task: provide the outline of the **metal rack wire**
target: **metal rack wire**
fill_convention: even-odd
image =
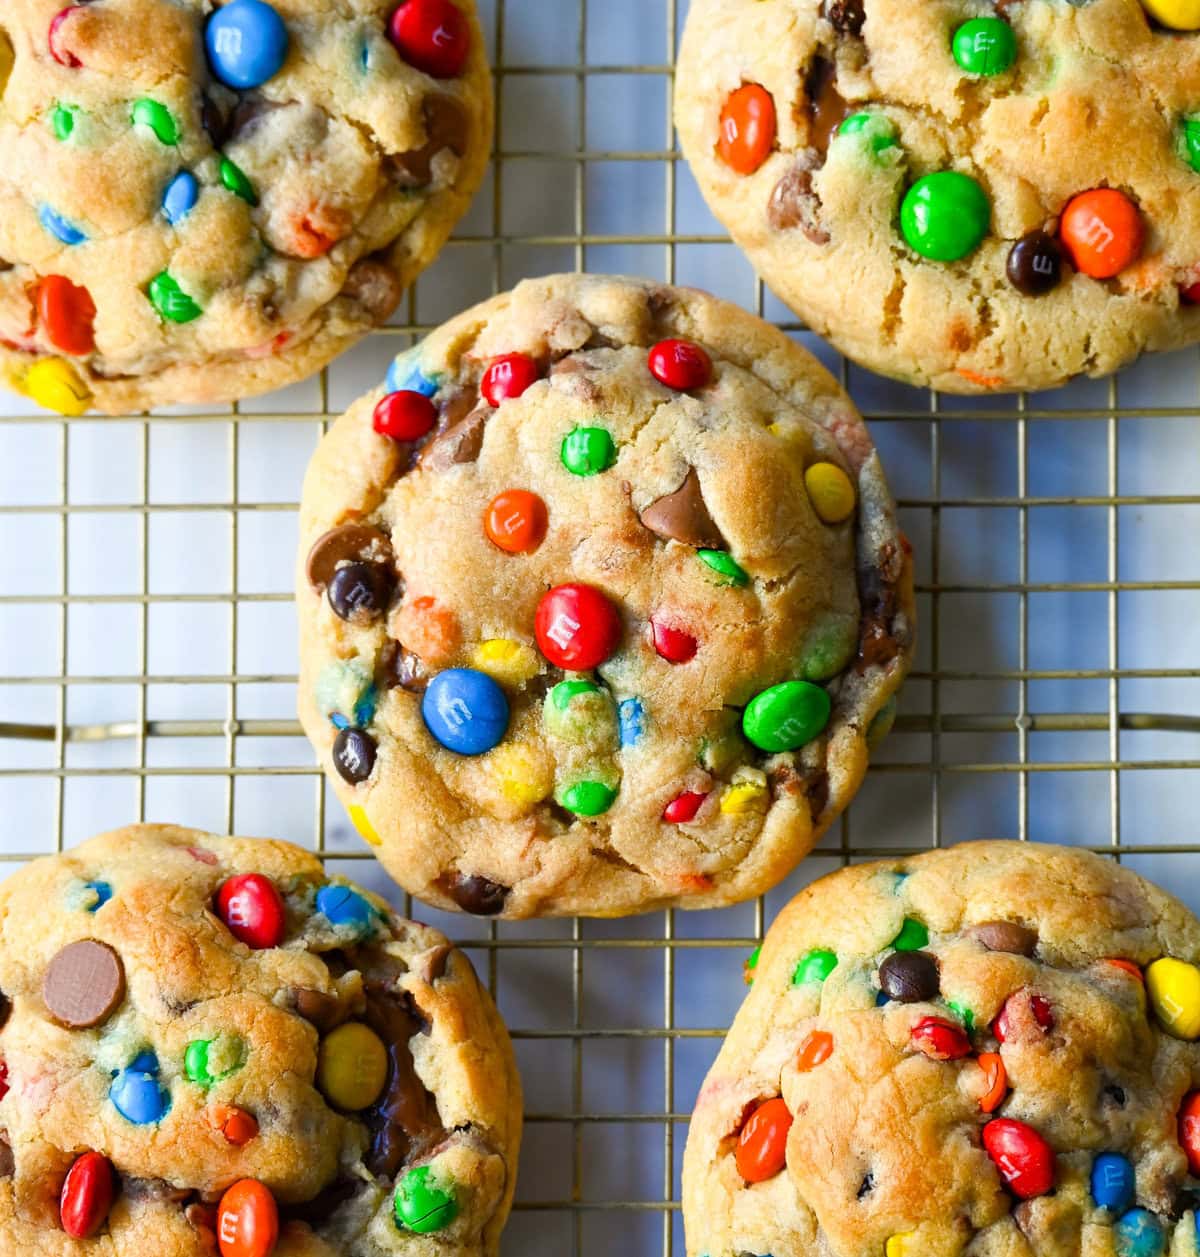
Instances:
[[[1200,611],[1200,580],[1185,539],[1200,521],[1200,500],[1181,465],[1200,443],[1200,361],[1193,355],[1046,397],[967,401],[896,388],[831,359],[868,417],[894,476],[904,522],[918,547],[922,649],[894,734],[855,806],[787,886],[751,905],[699,916],[669,913],[627,921],[482,924],[416,909],[469,947],[511,1023],[530,1094],[527,1148],[508,1252],[682,1254],[677,1175],[690,1100],[740,997],[739,960],[789,893],[841,862],[982,835],[1069,840],[1131,860],[1176,888],[1196,839],[1188,802],[1200,761],[1200,645],[1187,627]],[[656,270],[661,278],[724,288],[732,274],[744,302],[801,336],[697,204],[671,130],[669,88],[685,0],[499,0],[483,5],[497,67],[498,141],[491,188],[397,321],[301,391],[216,413],[69,422],[25,409],[0,415],[0,791],[9,824],[0,857],[8,867],[131,819],[175,820],[232,832],[267,832],[305,842],[381,890],[385,883],[327,792],[291,712],[294,672],[275,663],[292,652],[290,554],[302,457],[333,414],[380,375],[387,357],[447,315],[446,293],[501,291],[523,273],[568,268]],[[569,221],[510,211],[515,178],[530,170],[548,197],[557,171],[569,173],[556,195]],[[552,93],[567,120],[544,141],[527,123],[529,101]],[[287,445],[297,462],[269,484],[258,455]],[[653,95],[662,121],[620,131]],[[123,548],[133,578],[108,569]],[[629,181],[615,194],[603,177],[615,170]],[[171,561],[182,546],[186,574],[174,576]]]

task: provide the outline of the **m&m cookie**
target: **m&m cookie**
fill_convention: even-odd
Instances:
[[[753,986],[697,1099],[684,1160],[683,1201],[688,1257],[743,1257],[747,1253],[810,1257],[1028,1257],[1058,1253],[1089,1257],[1189,1257],[1200,1250],[1196,1177],[1200,1171],[1200,924],[1184,905],[1129,869],[1083,850],[1010,842],[979,842],[909,858],[849,867],[806,888],[778,917],[748,975]]]
[[[54,1256],[154,1257],[496,1257],[513,1194],[521,1129],[521,1093],[508,1034],[466,957],[435,931],[396,916],[381,898],[327,872],[310,853],[282,842],[223,838],[176,827],[139,825],[111,833],[24,867],[0,887],[0,1253]]]
[[[847,804],[866,771],[868,743],[886,732],[913,647],[911,562],[875,450],[853,405],[809,354],[762,321],[697,291],[626,279],[564,275],[526,283],[454,320],[393,362],[385,383],[336,422],[312,461],[304,488],[297,592],[301,627],[300,718],[353,822],[397,881],[428,902],[481,915],[618,914],[667,905],[709,907],[760,893],[785,875]]]
[[[492,128],[491,83],[473,0],[360,0],[351,6],[266,0],[8,0],[0,27],[0,379],[48,409],[75,416],[91,410],[122,413],[181,402],[216,403],[278,388],[310,374],[392,313],[405,289],[436,254],[481,182]]]
[[[885,0],[694,0],[681,48],[675,108],[682,146],[709,204],[777,294],[846,355],[883,375],[960,394],[1052,388],[1078,375],[1105,376],[1147,350],[1180,348],[1200,338],[1200,61],[1197,57],[1200,5],[1193,0],[1027,0],[981,5]]]

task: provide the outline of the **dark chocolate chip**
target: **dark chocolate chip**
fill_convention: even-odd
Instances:
[[[287,107],[287,103],[260,98],[242,98],[234,109],[229,122],[227,139],[252,131],[256,124],[264,118],[277,110]]]
[[[814,58],[806,80],[807,105],[809,118],[809,135],[808,144],[823,156],[827,153],[831,139],[844,119],[851,113],[851,107],[838,91],[836,64],[819,55]]]
[[[381,324],[396,310],[404,291],[400,277],[392,266],[380,258],[366,257],[356,262],[349,272],[342,288],[341,295],[362,308],[374,323]]]
[[[369,779],[375,765],[377,748],[375,740],[365,731],[354,728],[348,728],[340,731],[335,739],[332,754],[334,764],[340,776],[348,783],[354,785]]]
[[[448,427],[424,448],[419,459],[419,465],[424,469],[444,471],[455,465],[475,462],[482,448],[485,426],[493,411],[488,406],[478,406],[464,418]]]
[[[68,945],[60,950],[51,961],[44,975],[42,993],[48,1010],[56,1022],[70,1029],[90,1028],[104,1022],[122,1002],[125,992],[125,979],[122,961],[113,949],[102,942],[86,939]]]
[[[823,245],[829,242],[830,236],[820,223],[821,205],[820,198],[813,188],[812,157],[803,158],[777,182],[768,203],[767,215],[770,226],[779,231],[798,229],[814,244]]]
[[[379,529],[363,523],[347,523],[330,530],[318,538],[310,550],[306,567],[308,581],[317,589],[327,586],[342,563],[368,558],[388,562],[393,561],[390,539]]]
[[[879,967],[880,986],[887,998],[903,1003],[918,1003],[934,999],[939,992],[940,984],[939,970],[936,960],[927,953],[920,951],[907,952],[896,952],[888,956]]]
[[[822,9],[823,14],[838,33],[855,37],[860,37],[866,20],[864,0],[825,0]]]
[[[1063,254],[1061,247],[1053,237],[1042,231],[1035,231],[1028,234],[1014,244],[1009,254],[1006,267],[1007,278],[1022,295],[1034,297],[1046,294],[1058,286],[1062,277]]]
[[[480,875],[465,876],[460,873],[442,875],[436,885],[463,910],[474,915],[491,916],[502,912],[511,889]]]
[[[968,935],[981,943],[990,951],[1032,956],[1037,945],[1038,937],[1037,931],[1013,922],[1003,921],[991,921],[973,926],[968,930]]]
[[[639,518],[644,527],[665,540],[676,540],[693,547],[713,549],[727,549],[726,542],[713,520],[704,500],[697,471],[691,467],[680,488],[654,501],[640,513]]]
[[[873,1191],[875,1184],[873,1173],[868,1172],[862,1181],[856,1194],[856,1199],[861,1200]]]
[[[217,102],[207,96],[202,99],[201,112],[202,125],[215,148],[222,148],[231,133],[230,116]]]
[[[396,583],[392,569],[378,562],[352,562],[339,568],[328,583],[327,589],[329,602],[336,615],[347,622],[362,623],[370,621],[385,611],[394,591]]]
[[[12,1177],[15,1171],[15,1161],[11,1146],[6,1134],[0,1134],[0,1178]]]
[[[438,153],[448,149],[461,158],[465,153],[469,131],[469,119],[461,104],[452,98],[438,95],[427,98],[422,106],[427,137],[426,143],[418,149],[403,153],[390,155],[386,160],[389,174],[402,187],[420,187],[428,185],[432,178],[432,162]]]
[[[315,1227],[326,1223],[341,1206],[358,1194],[363,1184],[352,1179],[338,1179],[308,1201],[282,1205],[280,1212],[281,1218],[288,1221],[299,1221]]]
[[[2,992],[0,992],[0,1030],[2,1030],[7,1022],[11,1014],[12,1008],[11,1000]]]
[[[1101,1095],[1108,1102],[1122,1108],[1125,1106],[1127,1097],[1124,1089],[1118,1085],[1111,1084],[1105,1086],[1102,1090]]]
[[[411,693],[422,693],[428,686],[430,675],[424,662],[413,652],[396,643],[396,649],[389,674],[390,682]]]
[[[342,1005],[336,996],[310,988],[296,988],[293,992],[293,1005],[297,1014],[307,1020],[319,1030],[325,1032],[334,1028],[341,1020]]]

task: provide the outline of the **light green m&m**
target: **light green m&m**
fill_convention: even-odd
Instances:
[[[221,1079],[230,1075],[244,1064],[245,1054],[244,1045],[238,1037],[221,1035],[211,1040],[193,1040],[187,1046],[184,1059],[184,1072],[188,1080],[207,1089]]]
[[[894,124],[885,115],[868,112],[857,112],[846,117],[839,126],[837,134],[841,136],[863,135],[868,141],[873,152],[877,154],[896,145]]]
[[[164,270],[153,278],[148,287],[148,296],[155,309],[163,319],[182,324],[192,321],[203,313],[202,308],[192,297],[185,292],[174,278]]]
[[[810,983],[823,983],[837,966],[837,954],[827,949],[814,949],[802,956],[793,973],[792,985],[802,985]]]
[[[956,261],[973,252],[983,240],[990,226],[991,208],[988,197],[978,182],[966,175],[955,171],[943,171],[927,175],[916,181],[905,195],[901,208],[901,230],[906,241],[913,250],[922,256],[936,261]]]
[[[426,1165],[408,1171],[397,1185],[394,1198],[394,1214],[398,1227],[419,1234],[429,1234],[445,1228],[453,1222],[459,1211],[453,1191],[447,1186],[441,1186],[434,1180],[432,1166]]]
[[[1017,41],[1012,27],[1005,21],[996,17],[983,17],[967,21],[955,31],[952,42],[953,55],[960,68],[967,73],[984,76],[994,76],[1005,72],[1014,64],[1017,54]]]
[[[551,735],[575,742],[588,742],[600,747],[616,744],[617,729],[613,700],[609,692],[593,682],[585,679],[569,679],[558,683],[548,693],[543,704],[543,720],[547,730]]]
[[[744,712],[742,725],[746,738],[759,749],[773,753],[794,750],[810,742],[821,733],[828,723],[831,711],[831,701],[827,692],[819,686],[805,681],[789,681],[772,687],[762,692],[753,699]]]
[[[611,435],[607,430],[599,427],[577,427],[564,438],[560,452],[561,460],[568,471],[577,476],[591,476],[605,471],[615,463],[617,455],[615,444]]]

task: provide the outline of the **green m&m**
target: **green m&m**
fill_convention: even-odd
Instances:
[[[952,49],[955,60],[966,73],[984,76],[992,76],[1004,73],[1014,64],[1017,54],[1017,41],[1012,27],[1005,21],[996,17],[982,17],[969,21],[958,27],[953,36]]]
[[[831,700],[825,689],[806,681],[789,681],[774,686],[758,694],[745,709],[742,722],[743,730],[748,740],[759,749],[772,753],[794,750],[810,742],[824,730],[831,714]]]
[[[837,954],[827,949],[814,949],[802,956],[793,973],[792,985],[802,985],[810,983],[823,983],[837,966]]]
[[[749,577],[745,570],[725,551],[710,549],[699,549],[696,554],[700,561],[719,577],[722,584],[737,586],[746,586],[749,582]]]
[[[939,261],[956,261],[973,252],[983,240],[990,226],[991,206],[987,195],[977,181],[957,171],[941,171],[923,177],[915,182],[904,197],[900,217],[902,234],[911,248],[923,257]]]
[[[74,134],[81,111],[78,106],[59,103],[52,108],[49,116],[50,126],[55,138],[61,142],[67,142]]]
[[[617,455],[615,443],[610,433],[602,427],[577,427],[564,438],[561,448],[561,460],[568,471],[577,476],[591,476],[607,470],[615,463]]]
[[[1180,131],[1181,147],[1184,158],[1194,171],[1200,173],[1200,115],[1184,118]]]
[[[925,947],[929,941],[929,935],[927,927],[921,922],[913,918],[905,918],[900,932],[892,941],[891,946],[898,951],[916,951]]]
[[[556,801],[567,810],[576,815],[590,817],[601,815],[611,808],[617,796],[617,789],[603,782],[592,780],[577,781],[556,794]]]
[[[168,146],[176,146],[180,137],[180,129],[174,117],[166,106],[155,100],[148,98],[142,98],[135,102],[130,119],[134,125],[143,125],[149,128],[161,143]]]
[[[896,146],[895,129],[891,120],[881,113],[859,112],[850,115],[841,122],[837,132],[838,136],[864,135],[869,142],[872,151],[877,154],[888,148]]]
[[[188,1080],[207,1089],[221,1079],[233,1073],[244,1064],[245,1050],[241,1040],[233,1036],[220,1035],[214,1040],[193,1040],[187,1046],[184,1059],[184,1071]]]
[[[458,1206],[453,1191],[447,1186],[439,1186],[433,1175],[432,1166],[424,1165],[408,1171],[397,1185],[394,1198],[394,1214],[398,1227],[419,1234],[429,1234],[445,1228],[453,1222],[458,1213]]]
[[[148,296],[155,309],[164,320],[182,324],[192,321],[202,314],[202,307],[189,295],[185,292],[174,278],[164,270],[152,279],[148,287]]]
[[[238,197],[252,206],[258,206],[258,197],[253,185],[250,180],[238,166],[227,158],[222,157],[220,163],[220,177],[224,187]]]

